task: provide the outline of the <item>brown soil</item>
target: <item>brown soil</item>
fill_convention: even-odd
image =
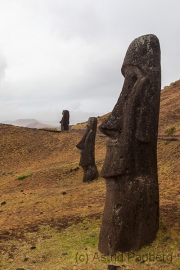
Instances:
[[[40,224],[48,224],[57,228],[60,230],[68,226],[68,222],[73,220],[75,223],[81,220],[85,217],[93,217],[98,218],[102,216],[105,197],[105,187],[102,177],[90,184],[82,183],[82,169],[78,166],[80,154],[76,146],[81,138],[85,124],[74,126],[70,132],[51,132],[43,130],[32,129],[1,124],[0,129],[1,144],[0,145],[0,210],[1,214],[0,225],[0,239],[9,239],[13,237],[21,238],[26,231],[37,231]],[[179,213],[180,201],[180,143],[179,139],[180,131],[180,105],[179,101],[180,89],[180,80],[163,90],[162,89],[159,133],[163,139],[158,141],[158,155],[161,215],[169,225],[175,224],[180,230],[180,217]],[[98,168],[100,171],[105,155],[105,146],[107,138],[98,132],[96,139],[96,159]],[[176,126],[176,131],[170,136],[164,137],[164,130],[172,126]],[[99,125],[108,114],[98,118]],[[18,180],[19,176],[31,174],[22,180]],[[175,133],[177,140],[173,140]]]

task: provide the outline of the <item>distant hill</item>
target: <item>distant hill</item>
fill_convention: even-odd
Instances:
[[[22,127],[35,128],[39,129],[44,128],[48,128],[55,127],[53,123],[52,125],[50,124],[42,123],[35,119],[19,119],[11,123],[12,125]],[[58,125],[57,127],[59,127]]]
[[[19,120],[14,120],[16,121],[12,122],[12,125],[17,126],[23,127],[27,127],[29,125],[33,123],[40,123],[35,119],[17,119]]]
[[[53,126],[46,124],[45,124],[38,122],[34,122],[29,124],[25,127],[31,128],[35,128],[39,129],[44,128],[49,128]]]

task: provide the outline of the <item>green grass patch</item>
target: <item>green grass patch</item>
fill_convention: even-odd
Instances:
[[[173,134],[176,130],[177,129],[173,126],[171,127],[166,129],[165,132],[165,133],[169,135]]]
[[[31,174],[23,174],[17,177],[17,180],[22,180],[28,177],[32,176],[32,172]]]

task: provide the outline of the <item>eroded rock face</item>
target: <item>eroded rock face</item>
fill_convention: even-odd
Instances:
[[[61,124],[61,131],[64,131],[69,130],[69,111],[67,110],[63,110],[62,113],[63,117],[62,115],[62,118],[60,122]]]
[[[150,244],[155,239],[159,226],[159,198],[157,168],[157,140],[160,98],[161,82],[160,53],[160,45],[157,37],[153,35],[145,35],[134,40],[130,45],[128,49],[121,69],[122,73],[125,78],[123,88],[118,100],[110,116],[101,124],[99,128],[101,132],[110,137],[107,143],[106,155],[101,174],[106,180],[106,198],[103,219],[99,239],[99,249],[102,254],[113,254],[119,251],[123,252],[133,250],[138,251],[142,246]]]
[[[87,124],[87,129],[84,135],[81,140],[76,146],[77,148],[81,150],[81,154],[80,161],[79,165],[82,166],[84,173],[83,182],[89,182],[97,178],[98,178],[98,173],[97,168],[95,162],[95,141],[97,125],[97,118],[95,117],[90,117]]]

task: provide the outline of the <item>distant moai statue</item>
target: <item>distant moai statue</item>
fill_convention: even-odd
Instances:
[[[101,174],[106,179],[106,198],[103,217],[99,239],[99,251],[105,255],[114,254],[118,251],[124,252],[132,250],[137,251],[144,245],[148,245],[155,239],[159,226],[159,196],[157,166],[157,140],[160,98],[161,82],[160,51],[159,39],[154,35],[149,34],[135,39],[130,45],[127,51],[122,67],[121,71],[125,79],[121,94],[111,114],[99,127],[101,132],[110,137],[106,146],[106,155]]]
[[[69,130],[69,111],[68,110],[64,110],[63,109],[62,114],[63,115],[61,121],[59,122],[61,125],[61,131],[65,131]]]
[[[81,140],[76,146],[77,148],[81,150],[81,155],[79,165],[82,166],[84,173],[83,182],[89,182],[95,180],[97,177],[98,179],[98,171],[95,162],[95,141],[97,125],[97,118],[95,117],[90,117],[88,120],[87,124],[87,128],[85,133]]]

